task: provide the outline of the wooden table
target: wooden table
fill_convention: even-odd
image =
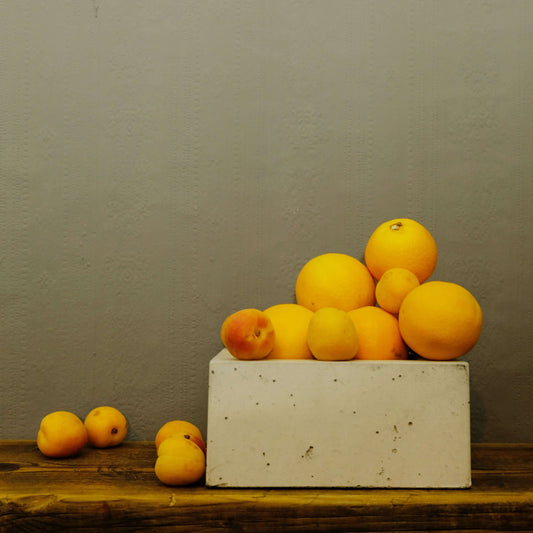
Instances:
[[[89,531],[169,531],[178,532],[213,531],[260,532],[311,531],[411,531],[533,531],[533,444],[473,444],[472,449],[472,488],[459,490],[341,489],[245,489],[207,488],[202,484],[186,487],[163,486],[154,475],[155,448],[152,442],[126,442],[114,449],[100,450],[85,448],[79,456],[66,459],[48,459],[40,453],[34,441],[0,441],[0,532]]]

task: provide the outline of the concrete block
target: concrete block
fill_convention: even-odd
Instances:
[[[209,362],[209,380],[206,483],[210,487],[330,487],[465,488],[471,486],[470,443],[469,366],[465,361],[434,362],[425,360],[324,362],[312,360],[281,360],[239,361],[224,349]]]

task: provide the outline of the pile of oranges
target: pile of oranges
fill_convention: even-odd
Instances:
[[[455,283],[443,281],[428,281],[437,264],[437,246],[433,237],[423,225],[412,219],[400,218],[385,222],[377,227],[366,244],[363,262],[345,253],[326,253],[312,258],[301,268],[295,283],[296,303],[280,303],[260,312],[270,320],[270,327],[275,331],[272,346],[265,359],[378,360],[406,360],[411,352],[428,360],[451,360],[461,357],[473,348],[480,336],[482,325],[482,311],[474,296],[465,288]],[[228,334],[223,332],[222,341],[232,354]],[[233,353],[236,358],[251,359],[260,357],[246,357]]]

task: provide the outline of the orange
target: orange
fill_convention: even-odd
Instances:
[[[433,360],[451,360],[462,356],[472,349],[480,337],[482,326],[482,312],[479,304],[472,294],[465,288],[455,283],[439,281],[433,281],[422,284],[411,291],[405,298],[401,306],[399,314],[399,324],[401,333],[406,344],[415,352],[422,357]]]
[[[85,419],[84,423],[87,430],[88,441],[91,446],[99,448],[106,448],[119,445],[125,438],[127,431],[127,422],[125,417],[118,409],[108,406],[104,406],[95,408],[89,412]]]
[[[377,282],[375,291],[377,304],[383,309],[393,314],[397,315],[399,311],[402,302],[405,297],[411,290],[420,285],[420,283],[416,275],[407,269],[399,267],[394,267],[384,272],[379,281]]]
[[[275,335],[274,347],[265,359],[314,359],[307,343],[307,334],[310,321],[313,316],[313,312],[305,307],[298,304],[288,303],[282,303],[267,308],[264,312],[270,319],[274,327]]]
[[[397,318],[391,314],[378,307],[370,306],[364,307],[350,311],[349,314],[355,326],[358,335],[359,347],[356,355],[356,359],[374,360],[403,360],[408,358],[408,351],[406,346],[401,337]]]
[[[206,445],[200,430],[197,426],[185,420],[171,420],[173,421],[166,422],[159,430],[156,435],[155,440],[156,449],[158,449],[163,441],[172,436],[181,436],[191,440],[201,448],[205,454],[206,449]]]
[[[158,456],[155,465],[155,473],[158,479],[163,483],[169,485],[188,485],[199,481],[205,473],[206,464],[204,452],[191,440],[178,436],[172,436],[164,440],[159,447],[157,452]]]
[[[348,312],[336,308],[324,307],[315,312],[310,322],[308,330],[308,345],[314,357],[319,360],[332,361],[350,360],[355,357],[358,347],[358,339],[356,330]]]
[[[432,235],[425,227],[416,221],[406,218],[397,218],[384,223],[377,227],[368,240],[365,250],[365,263],[375,279],[379,280],[386,270],[395,267],[402,267],[414,273],[421,283],[428,279],[434,271],[437,261],[437,247]]]
[[[87,432],[83,422],[79,417],[72,413],[67,411],[56,411],[46,415],[41,421],[37,437],[37,445],[40,451],[46,456],[56,458],[73,456],[80,452],[87,442]]]
[[[332,307],[347,311],[367,305],[373,305],[375,301],[375,283],[369,271],[365,265],[350,255],[339,253],[325,253],[309,260],[299,272],[296,282],[295,290],[297,303],[313,311],[317,310],[323,307]]]

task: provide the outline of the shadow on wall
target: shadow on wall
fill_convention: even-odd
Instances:
[[[471,442],[483,442],[486,429],[486,411],[482,396],[475,390],[471,378],[470,381],[470,403],[471,425]]]

